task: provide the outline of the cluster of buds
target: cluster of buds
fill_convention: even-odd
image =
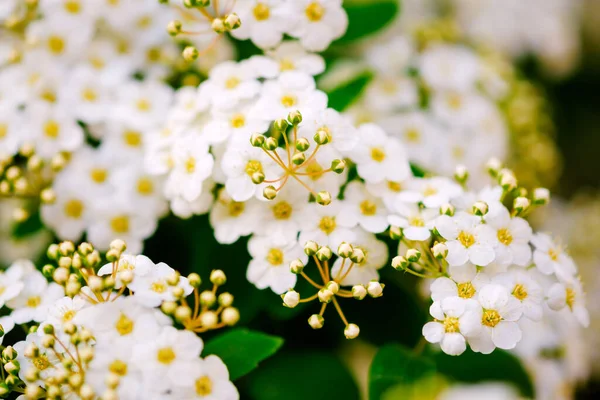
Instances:
[[[36,208],[39,200],[48,204],[54,202],[56,197],[52,190],[48,188],[55,174],[64,168],[68,161],[69,157],[68,153],[60,153],[56,155],[50,160],[45,160],[36,154],[34,148],[29,143],[22,146],[17,154],[4,159],[0,159],[0,198],[4,197],[17,198],[33,201]],[[25,208],[18,208],[13,212],[13,217],[18,223],[28,219],[31,213]]]
[[[263,196],[269,200],[273,200],[288,181],[291,178],[309,191],[315,199],[318,204],[327,205],[331,203],[332,198],[329,192],[325,191],[315,192],[308,184],[304,182],[302,178],[317,179],[326,173],[333,172],[340,175],[346,169],[346,161],[339,159],[334,159],[328,169],[324,169],[316,162],[315,157],[320,148],[331,142],[331,134],[325,129],[321,129],[316,132],[313,139],[315,145],[310,155],[306,154],[312,144],[306,137],[298,137],[298,126],[302,121],[302,114],[298,111],[292,111],[287,118],[274,121],[272,134],[269,138],[262,134],[253,134],[250,139],[252,146],[262,149],[283,171],[282,175],[273,179],[266,179],[262,171],[255,171],[251,177],[255,184],[266,183],[270,184],[263,189]],[[284,146],[283,151],[280,146],[280,138],[283,137]]]
[[[208,47],[201,52],[195,47],[191,45],[185,47],[182,54],[184,59],[189,62],[196,60],[198,57],[207,52],[214,46],[219,38],[224,34],[240,27],[242,22],[237,14],[227,10],[223,11],[219,9],[218,0],[213,1],[213,6],[211,7],[210,0],[184,0],[183,4],[185,8],[179,10],[182,14],[183,19],[196,22],[206,22],[214,32],[218,34]],[[183,24],[180,20],[171,20],[167,26],[167,31],[171,36],[202,35],[207,32],[197,32],[184,29]]]
[[[166,314],[171,316],[188,330],[199,333],[234,325],[239,321],[240,315],[238,309],[232,306],[234,300],[234,296],[227,292],[223,292],[217,295],[218,288],[226,283],[226,276],[222,270],[213,270],[210,275],[211,289],[200,291],[200,287],[202,283],[201,277],[196,273],[192,273],[188,276],[188,280],[193,289],[194,304],[190,305],[184,296],[175,296],[179,298],[175,301],[162,302],[161,310]]]
[[[302,298],[298,292],[292,289],[282,295],[283,305],[289,308],[294,308],[300,303],[307,303],[313,301],[319,301],[321,305],[320,313],[309,316],[308,323],[314,329],[319,329],[323,327],[325,321],[323,316],[328,304],[332,303],[345,326],[344,333],[347,339],[354,339],[360,334],[360,328],[355,324],[348,322],[336,297],[362,300],[368,295],[374,298],[381,297],[385,285],[373,280],[366,285],[354,285],[350,290],[342,288],[343,282],[353,268],[365,261],[365,255],[362,249],[345,242],[341,243],[337,253],[342,260],[341,267],[335,276],[331,276],[329,264],[334,254],[328,246],[319,246],[315,241],[308,241],[304,247],[304,252],[313,259],[323,283],[317,283],[304,272],[305,264],[299,259],[292,261],[290,265],[291,272],[301,276],[318,291],[309,297]]]

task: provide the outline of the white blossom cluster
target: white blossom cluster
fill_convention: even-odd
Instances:
[[[3,354],[3,368],[19,377],[23,383],[15,383],[15,387],[29,398],[69,398],[94,399],[239,399],[238,391],[230,381],[227,366],[215,355],[200,358],[204,342],[197,335],[199,324],[175,314],[176,321],[184,324],[185,329],[178,328],[169,314],[165,314],[165,304],[173,303],[191,294],[194,289],[188,280],[164,263],[156,264],[143,255],[121,254],[116,261],[104,265],[91,275],[84,274],[89,284],[82,287],[65,265],[64,259],[78,260],[74,264],[81,263],[80,256],[94,254],[91,250],[77,253],[65,252],[61,244],[59,268],[44,267],[44,273],[49,272],[55,282],[50,282],[30,261],[21,260],[16,262],[0,275],[0,284],[3,289],[0,304],[11,312],[0,319],[5,335],[18,325],[32,325],[38,328],[27,335],[26,339],[6,348]],[[235,318],[225,316],[229,311],[224,311],[223,320],[235,323]],[[204,323],[215,317],[201,317],[209,313],[203,312],[200,317]],[[85,260],[81,271],[87,270],[87,264]]]
[[[472,179],[482,182],[485,178],[484,165],[491,156],[505,160],[509,152],[510,132],[501,104],[510,94],[510,84],[502,75],[495,64],[465,45],[446,43],[432,44],[421,51],[411,35],[400,35],[369,47],[366,52],[366,61],[375,73],[360,101],[349,110],[357,122],[370,121],[378,123],[391,135],[400,139],[406,147],[411,161],[426,171],[446,176],[458,165],[465,165],[473,174]]]

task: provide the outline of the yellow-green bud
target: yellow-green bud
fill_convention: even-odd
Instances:
[[[266,199],[271,200],[275,199],[277,195],[277,191],[274,186],[270,185],[263,189],[263,195]]]
[[[330,204],[332,199],[330,193],[326,191],[321,191],[317,194],[316,198],[316,202],[321,205],[325,206]]]
[[[310,144],[309,140],[304,137],[302,137],[297,139],[296,144],[295,146],[298,151],[303,152],[309,149],[310,148]]]
[[[250,138],[250,142],[253,147],[261,147],[264,145],[265,141],[265,137],[263,134],[257,133],[253,133]]]

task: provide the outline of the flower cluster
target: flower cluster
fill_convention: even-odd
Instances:
[[[488,354],[496,348],[513,349],[522,338],[522,326],[525,330],[529,321],[540,321],[544,315],[567,309],[582,326],[590,324],[583,291],[573,259],[546,233],[534,233],[524,217],[537,206],[548,203],[549,197],[547,189],[536,189],[530,194],[518,184],[511,171],[499,168],[499,163],[490,162],[490,172],[497,183],[480,191],[466,191],[458,185],[429,186],[433,195],[427,200],[410,191],[398,193],[389,220],[392,225],[391,235],[401,240],[400,249],[406,254],[395,257],[392,262],[394,268],[420,277],[434,279],[430,287],[432,303],[430,311],[435,320],[424,325],[423,334],[429,342],[440,343],[443,351],[453,356],[465,351],[467,342],[473,351]],[[461,175],[457,172],[457,180],[462,181]]]
[[[71,397],[84,399],[206,398],[238,399],[238,392],[229,380],[227,368],[217,356],[200,357],[204,343],[196,333],[235,324],[239,318],[238,310],[232,307],[233,295],[224,292],[218,296],[219,310],[210,310],[217,303],[216,292],[226,279],[222,271],[216,270],[211,273],[212,290],[199,292],[201,280],[197,273],[184,277],[164,263],[155,264],[145,256],[124,253],[125,245],[122,240],[112,242],[106,257],[109,262],[103,266],[99,252],[86,242],[75,248],[72,241],[50,246],[48,255],[55,263],[44,266],[42,275],[29,261],[17,261],[0,276],[3,289],[1,301],[11,314],[0,318],[4,333],[11,331],[15,325],[23,325],[29,332],[25,340],[5,348],[2,354],[2,371],[9,374],[0,386],[3,395],[12,391],[24,393],[27,399]],[[195,303],[189,307],[185,298],[193,293]],[[50,284],[45,276],[53,278]]]

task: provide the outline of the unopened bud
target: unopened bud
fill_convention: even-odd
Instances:
[[[370,296],[374,298],[380,297],[382,296],[385,285],[380,283],[376,281],[370,281],[367,286],[367,291]]]
[[[352,253],[349,258],[353,262],[357,264],[361,264],[365,261],[366,257],[364,252],[361,248],[357,247],[354,247]]]
[[[310,144],[309,140],[303,137],[300,138],[296,140],[296,149],[301,152],[304,152],[310,148]]]
[[[224,33],[227,29],[223,20],[224,19],[218,18],[214,18],[211,24],[211,28],[217,33],[220,34]]]
[[[278,146],[278,140],[273,137],[268,137],[267,139],[266,137],[264,144],[263,143],[263,148],[266,150],[271,150],[269,151],[275,150]]]
[[[514,200],[514,204],[513,208],[518,212],[516,213],[520,213],[524,211],[529,208],[530,204],[530,200],[525,197],[518,197]]]
[[[322,128],[317,131],[313,137],[313,139],[316,143],[320,145],[324,145],[330,142],[331,141],[331,137],[329,133],[326,129]]]
[[[409,263],[404,256],[397,256],[392,259],[392,267],[397,270],[401,270],[406,269],[409,265]]]
[[[275,121],[274,120],[274,125],[273,125],[276,130],[283,133],[284,132],[286,132],[289,125],[288,121],[285,119],[279,119]]]
[[[293,260],[290,264],[290,271],[295,274],[301,274],[304,268],[305,267],[303,262],[299,259],[295,259],[297,260]]]
[[[319,245],[316,242],[312,241],[307,241],[304,246],[304,253],[310,257],[315,255],[319,249]]]
[[[316,200],[318,204],[325,206],[330,204],[332,199],[330,193],[326,191],[319,191],[321,192],[317,193]]]
[[[316,251],[316,256],[319,261],[324,261],[328,260],[332,257],[332,253],[331,249],[327,246],[323,246]]]
[[[329,290],[325,288],[323,288],[318,291],[318,297],[319,301],[323,303],[327,303],[331,302],[334,296],[334,294]]]
[[[270,185],[263,189],[263,197],[264,197],[269,200],[274,200],[277,195],[277,191],[274,186]]]
[[[253,147],[262,147],[264,144],[265,140],[265,136],[259,133],[253,133],[250,138],[250,142]]]
[[[401,240],[403,236],[403,232],[401,228],[396,226],[390,226],[389,233],[391,239],[394,240]]]
[[[421,252],[419,250],[415,249],[408,249],[406,253],[406,259],[410,262],[418,262],[421,256]]]
[[[455,212],[455,207],[448,203],[444,204],[440,207],[440,214],[443,215],[453,216]]]
[[[201,284],[202,281],[200,275],[196,273],[190,273],[188,276],[188,281],[191,286],[195,288],[198,288]]]
[[[241,21],[238,15],[234,13],[232,13],[226,16],[224,23],[226,28],[231,31],[236,29],[240,27],[241,25]]]
[[[349,258],[353,251],[354,250],[352,245],[348,243],[344,242],[342,242],[338,247],[337,253],[340,257],[345,258]]]
[[[227,292],[223,292],[225,293],[221,293],[218,297],[218,302],[220,306],[224,307],[228,307],[232,305],[234,300],[234,296]]]
[[[232,307],[228,307],[223,310],[221,315],[221,319],[226,325],[231,326],[235,325],[239,320],[240,316],[239,312],[236,308]]]
[[[333,281],[329,281],[325,286],[325,288],[334,294],[334,295],[337,294],[340,288],[339,284],[337,282]]]
[[[197,49],[193,46],[186,46],[183,51],[182,55],[185,61],[190,62],[194,61],[199,57],[199,53]]]
[[[291,124],[295,126],[299,125],[302,121],[303,118],[301,113],[299,112],[301,111],[295,110],[297,111],[293,111],[288,114],[288,120]]]
[[[305,162],[306,158],[306,157],[305,153],[301,152],[296,152],[292,157],[292,162],[296,165],[300,165]]]
[[[492,158],[486,163],[486,167],[491,176],[495,178],[498,174],[502,167],[502,165],[501,161],[496,158]]]
[[[482,201],[476,201],[472,207],[472,213],[477,216],[483,216],[487,214],[489,209],[488,204]]]
[[[293,308],[297,306],[299,303],[300,297],[299,293],[293,290],[291,290],[280,296],[281,297],[283,301],[283,305],[289,308]]]
[[[317,314],[314,314],[310,316],[308,320],[308,324],[314,329],[321,329],[324,325],[324,319],[321,315]]]
[[[456,181],[462,184],[466,183],[468,179],[469,175],[467,168],[463,165],[458,165],[455,169],[454,177]]]
[[[367,294],[367,290],[364,285],[356,285],[352,287],[352,294],[354,298],[358,300],[362,300],[365,298]]]
[[[533,204],[536,205],[544,205],[549,203],[550,201],[550,192],[548,189],[544,188],[536,188],[533,192]]]
[[[203,291],[200,295],[200,304],[206,307],[210,307],[214,305],[217,299],[215,294],[211,291],[209,290],[205,290],[207,291]]]
[[[344,330],[344,334],[347,339],[353,339],[359,336],[360,331],[359,327],[355,324],[351,323],[352,324],[348,324]]]
[[[446,244],[444,243],[437,243],[431,248],[433,256],[437,259],[443,259],[447,256],[448,252],[448,248]]]
[[[167,31],[169,35],[174,36],[178,35],[181,31],[182,27],[182,23],[181,22],[177,20],[173,20],[172,22],[171,20],[167,26]]]

